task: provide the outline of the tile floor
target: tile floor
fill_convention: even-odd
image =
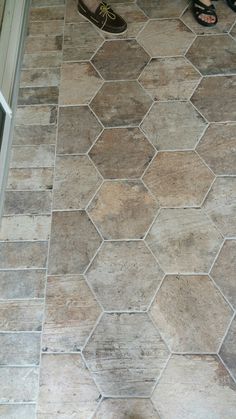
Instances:
[[[195,23],[188,8],[188,0],[141,0],[111,1],[128,22],[128,33],[116,38],[99,32],[76,12],[75,0],[33,0],[23,63],[10,170],[0,237],[0,364],[0,417],[6,419],[235,419],[236,415],[236,220],[236,34],[235,16],[222,0],[218,2],[219,23],[216,28],[205,29]]]

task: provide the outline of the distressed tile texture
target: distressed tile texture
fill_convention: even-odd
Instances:
[[[223,419],[235,419],[236,403],[235,336],[236,272],[236,30],[235,15],[225,1],[217,1],[218,25],[209,28],[198,25],[193,16],[189,0],[111,0],[111,5],[128,23],[127,31],[120,35],[108,34],[100,31],[77,12],[77,0],[32,0],[20,80],[19,98],[16,113],[10,164],[0,236],[0,417],[6,419]]]

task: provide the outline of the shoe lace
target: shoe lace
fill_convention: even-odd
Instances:
[[[106,25],[108,18],[112,19],[110,20],[115,20],[116,18],[116,17],[115,13],[114,13],[109,5],[105,3],[101,3],[100,7],[100,11],[99,14],[103,17],[105,18],[104,22],[101,29]]]

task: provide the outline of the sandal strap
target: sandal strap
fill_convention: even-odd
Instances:
[[[215,16],[215,6],[212,4],[208,6],[203,3],[199,0],[194,0],[194,2],[193,6],[195,10],[195,13],[200,14],[212,15]]]

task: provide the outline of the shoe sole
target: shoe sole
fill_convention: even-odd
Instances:
[[[126,33],[128,28],[127,28],[122,32],[117,33],[115,32],[109,32],[104,30],[100,28],[96,25],[88,18],[81,13],[78,9],[77,7],[77,13],[81,16],[87,21],[93,25],[98,31],[100,31],[105,34],[113,35],[117,36],[122,35]]]

